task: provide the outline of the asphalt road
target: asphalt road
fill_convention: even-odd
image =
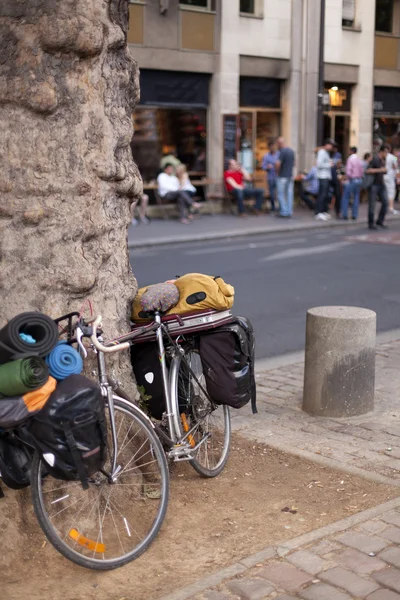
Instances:
[[[259,235],[245,238],[139,249],[132,249],[130,254],[132,267],[140,286],[167,280],[189,272],[202,272],[221,276],[235,287],[234,313],[246,316],[254,323],[257,339],[257,358],[266,358],[304,349],[306,309],[314,306],[344,305],[365,307],[377,311],[379,332],[400,327],[400,225],[392,224],[388,232],[369,232],[364,225],[350,231],[339,228],[270,235]]]

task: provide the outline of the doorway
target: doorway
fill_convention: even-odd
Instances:
[[[329,112],[324,114],[324,139],[331,138],[335,140],[338,145],[338,149],[344,159],[346,159],[348,155],[350,140],[350,113]]]

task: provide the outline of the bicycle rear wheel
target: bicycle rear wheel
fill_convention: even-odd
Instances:
[[[182,436],[194,427],[193,433],[187,439],[192,446],[202,442],[190,464],[202,476],[211,478],[220,474],[224,468],[228,458],[230,448],[231,426],[229,407],[214,404],[203,390],[207,390],[205,378],[203,371],[200,355],[197,349],[193,348],[185,351],[184,355],[176,358],[178,374],[176,380],[176,388],[175,396],[178,405],[176,409],[181,416],[181,430]]]
[[[166,458],[159,440],[151,426],[143,416],[132,406],[115,398],[115,414],[118,449],[117,464],[121,467],[115,482],[111,483],[105,473],[109,471],[111,459],[110,455],[102,471],[89,478],[89,489],[84,491],[79,481],[67,481],[54,479],[46,471],[46,465],[37,452],[33,460],[31,480],[33,506],[41,528],[50,542],[62,555],[80,566],[96,570],[108,570],[120,567],[140,556],[154,540],[162,524],[167,508],[169,488],[169,476]],[[111,440],[110,426],[107,439]]]

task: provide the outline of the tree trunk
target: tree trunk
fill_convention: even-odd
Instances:
[[[138,97],[138,69],[127,49],[128,0],[0,0],[0,262],[0,327],[18,312],[40,309],[54,318],[72,310],[79,310],[87,298],[93,301],[95,313],[102,313],[106,338],[128,331],[130,304],[136,290],[136,283],[130,268],[127,247],[127,226],[129,222],[129,201],[141,194],[141,178],[131,156],[130,143],[133,132],[131,114]],[[113,370],[117,377],[127,378],[127,353],[114,359]]]

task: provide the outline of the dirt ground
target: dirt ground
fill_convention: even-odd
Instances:
[[[169,592],[276,542],[291,538],[378,504],[396,496],[398,489],[363,480],[248,441],[235,433],[230,457],[225,471],[216,479],[206,480],[199,477],[188,464],[173,465],[171,476],[171,492],[168,513],[160,534],[148,551],[137,560],[121,569],[99,574],[79,568],[60,556],[45,539],[36,522],[30,502],[29,490],[15,492],[5,489],[6,497],[0,501],[1,550],[0,555],[0,597],[4,600],[19,600],[25,597],[34,600],[156,600]]]

